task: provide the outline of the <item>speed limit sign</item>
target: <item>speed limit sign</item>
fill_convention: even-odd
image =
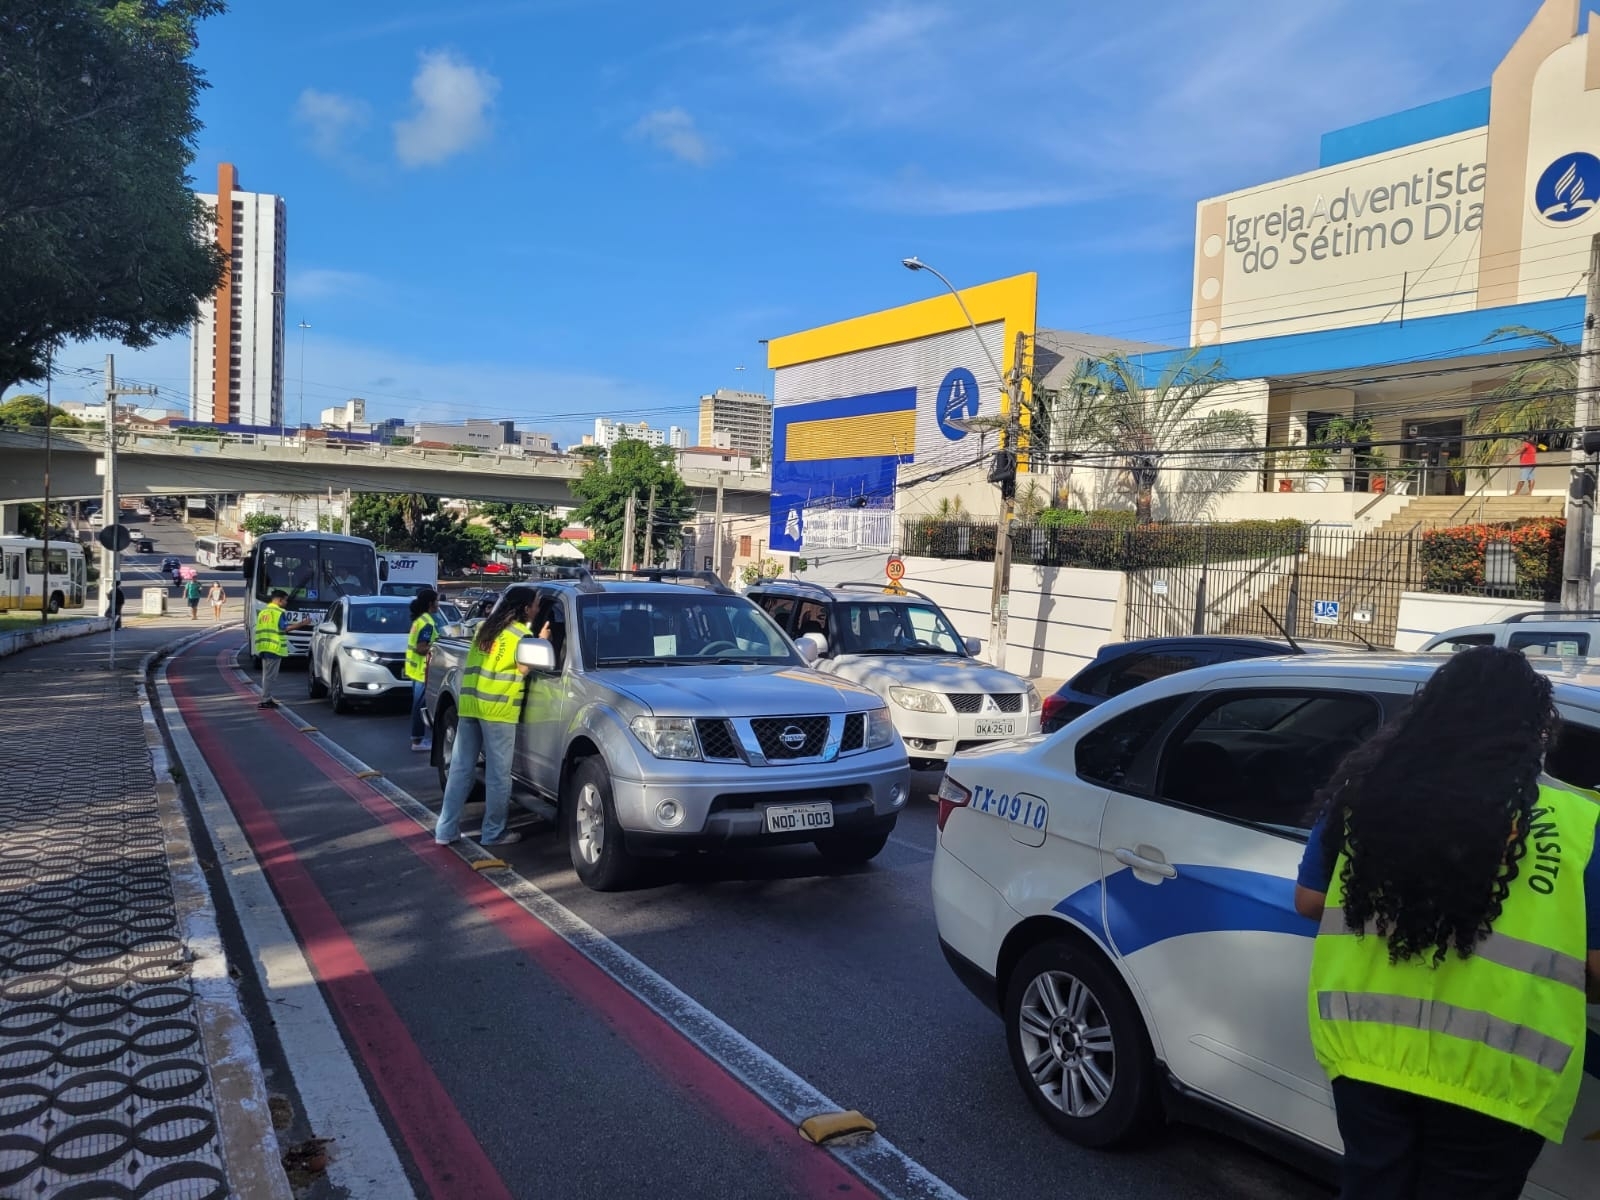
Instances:
[[[885,574],[890,581],[897,583],[905,577],[905,566],[902,559],[895,557],[891,557],[886,561]]]

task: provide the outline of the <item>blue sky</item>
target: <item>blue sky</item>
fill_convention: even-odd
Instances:
[[[1041,275],[1040,324],[1173,343],[1186,337],[1194,205],[1197,199],[1315,167],[1322,132],[1483,86],[1538,0],[1143,0],[1142,4],[711,0],[674,5],[650,0],[234,0],[232,12],[203,26],[199,61],[210,77],[194,171],[200,191],[213,188],[217,161],[233,161],[245,188],[284,194],[289,216],[287,403],[293,421],[301,385],[297,321],[306,320],[305,412],[361,394],[376,416],[505,417],[575,442],[599,414],[692,426],[697,396],[721,385],[771,391],[759,339],[926,297],[935,281],[903,271],[898,260],[915,253],[963,285],[1034,269]],[[118,350],[119,374],[186,402],[186,336],[144,353]],[[100,366],[108,346],[89,343],[62,354],[62,367]],[[57,399],[86,398],[94,385],[57,382]]]

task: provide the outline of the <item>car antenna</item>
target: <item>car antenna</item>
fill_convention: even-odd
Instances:
[[[1259,606],[1268,618],[1277,628],[1295,653],[1303,653],[1303,650],[1286,628],[1265,604]]]
[[[1372,643],[1356,630],[1353,628],[1349,630],[1350,634],[1363,644],[1368,651],[1376,652],[1377,648]]]

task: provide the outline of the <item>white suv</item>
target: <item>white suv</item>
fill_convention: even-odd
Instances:
[[[1591,650],[1600,657],[1600,613],[1587,612],[1570,614],[1531,611],[1516,614],[1494,623],[1460,627],[1437,635],[1423,645],[1422,652],[1452,652],[1475,646],[1497,646],[1519,650],[1530,656],[1569,657],[1589,657]]]
[[[879,584],[847,583],[832,588],[786,580],[763,583],[746,589],[746,595],[780,625],[817,669],[865,686],[884,697],[913,767],[939,767],[955,753],[997,741],[1037,733],[1040,727],[1042,700],[1030,681],[977,659],[978,641],[961,637],[936,602],[918,592],[887,593]]]
[[[1420,656],[1307,656],[1238,661],[1161,678],[1108,701],[1051,735],[961,755],[950,762],[941,790],[932,889],[940,943],[956,975],[1004,1019],[1012,1066],[1035,1109],[1063,1135],[1100,1147],[1127,1140],[1179,1100],[1323,1159],[1341,1148],[1327,1078],[1311,1052],[1305,999],[1316,924],[1295,914],[1292,897],[1316,790],[1344,754],[1407,705],[1439,660]],[[1590,1008],[1587,1077],[1564,1145],[1546,1147],[1526,1195],[1546,1198],[1591,1196],[1600,1169],[1600,1007]],[[1588,787],[1600,781],[1600,672],[1550,663],[1564,728],[1546,763],[1552,775]]]

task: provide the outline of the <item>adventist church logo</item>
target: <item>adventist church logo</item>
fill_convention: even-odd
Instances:
[[[947,439],[958,440],[966,436],[966,431],[952,424],[950,420],[976,417],[979,406],[979,392],[975,377],[969,369],[957,367],[949,372],[940,385],[936,400],[936,418],[940,430]]]
[[[1545,170],[1536,184],[1534,198],[1535,207],[1542,219],[1551,224],[1563,224],[1582,219],[1600,202],[1600,158],[1586,152],[1578,151],[1560,157]]]

